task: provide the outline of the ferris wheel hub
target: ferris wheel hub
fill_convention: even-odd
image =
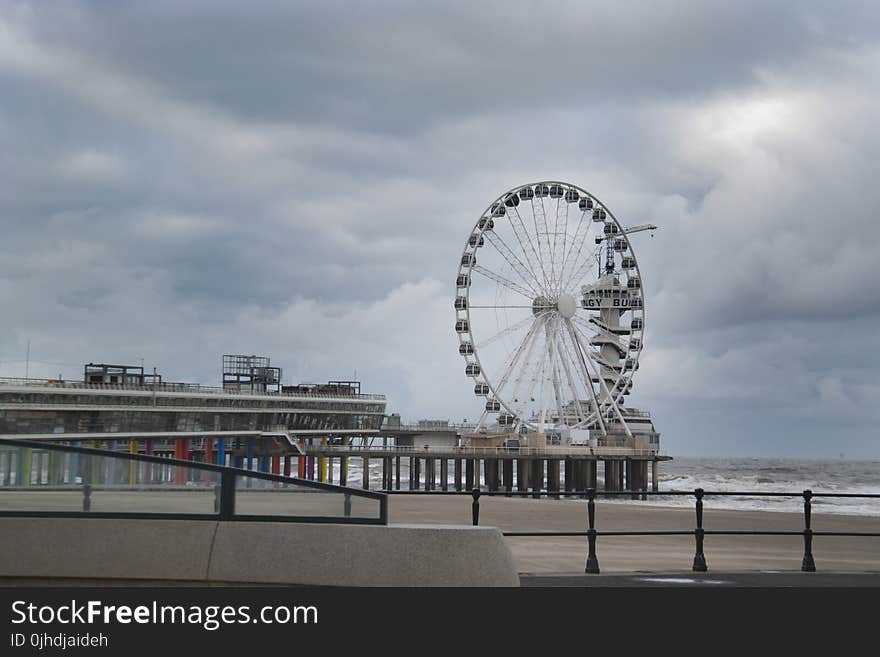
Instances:
[[[542,296],[538,296],[533,300],[532,307],[532,311],[535,316],[537,316],[553,308],[550,302],[546,297]]]
[[[571,294],[563,293],[558,297],[557,304],[557,311],[564,319],[569,319],[575,315],[577,307],[577,303],[575,299]]]

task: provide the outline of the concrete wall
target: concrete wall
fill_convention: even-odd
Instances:
[[[499,530],[491,527],[404,525],[387,526],[240,522],[88,519],[84,518],[0,518],[0,578],[134,580],[342,586],[519,586],[519,580],[512,556]]]

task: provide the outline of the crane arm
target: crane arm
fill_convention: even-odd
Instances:
[[[655,230],[659,227],[653,224],[644,224],[622,229],[624,234],[629,234],[649,230]]]
[[[617,237],[623,234],[627,235],[639,232],[650,230],[652,231],[658,228],[655,224],[644,224],[622,229],[622,232],[614,235],[608,235],[597,237],[595,240],[598,245],[603,241]]]

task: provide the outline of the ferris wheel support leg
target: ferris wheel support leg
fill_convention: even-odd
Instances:
[[[622,426],[625,432],[630,439],[634,438],[632,433],[622,414],[616,401],[612,396],[608,387],[597,368],[595,373],[600,385],[609,402],[610,405]],[[570,325],[569,329],[574,335],[576,341],[576,329]],[[586,365],[589,367],[589,363]]]
[[[582,424],[587,420],[587,416],[581,405],[578,392],[572,376],[568,361],[565,357],[558,358],[562,363],[567,382],[573,398],[578,421],[575,426]],[[558,340],[557,345],[557,352],[560,345],[567,354],[564,341],[558,333],[557,335]]]
[[[586,386],[589,390],[597,417],[603,436],[608,434],[604,419],[602,416],[600,404],[593,386],[584,355],[579,342],[570,321],[566,320],[565,325],[571,339],[575,351],[578,357],[578,363],[581,367]]]

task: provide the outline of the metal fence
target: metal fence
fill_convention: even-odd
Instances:
[[[480,515],[480,498],[486,496],[527,497],[587,497],[586,527],[582,530],[562,531],[505,531],[502,535],[510,537],[587,537],[587,547],[585,573],[596,574],[600,572],[597,551],[598,538],[604,536],[694,536],[695,550],[692,567],[694,572],[704,572],[708,570],[704,549],[704,537],[710,535],[763,536],[803,536],[804,549],[801,570],[805,572],[816,572],[812,549],[813,538],[826,536],[849,537],[880,537],[878,532],[817,531],[812,529],[812,500],[819,497],[834,498],[859,498],[880,499],[880,494],[848,493],[816,493],[808,489],[797,493],[764,492],[758,491],[709,491],[699,488],[689,491],[663,491],[651,492],[641,491],[639,495],[658,496],[692,496],[695,501],[695,528],[690,530],[603,531],[596,529],[596,497],[632,496],[632,491],[598,491],[592,488],[582,491],[549,492],[527,491],[483,491],[476,489],[469,491],[384,491],[389,494],[424,495],[469,495],[472,499],[472,524],[478,527]],[[712,496],[765,497],[803,498],[804,529],[799,531],[789,530],[708,530],[703,527],[703,498]]]
[[[306,522],[321,523],[388,524],[387,494],[208,463],[67,445],[5,439],[0,444],[0,517],[67,517]],[[259,495],[264,492],[287,493],[282,496]],[[43,455],[49,455],[48,466],[44,468]]]

